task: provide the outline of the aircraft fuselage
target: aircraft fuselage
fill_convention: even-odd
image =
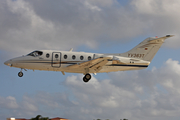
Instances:
[[[141,60],[135,61],[130,58],[123,57],[111,55],[109,54],[99,54],[91,53],[79,52],[59,51],[43,50],[39,50],[39,52],[42,52],[42,55],[32,56],[33,55],[28,55],[16,58],[10,60],[5,62],[5,64],[10,66],[13,67],[25,69],[39,70],[52,71],[60,71],[74,73],[84,73],[84,68],[78,68],[80,69],[74,68],[75,69],[66,67],[68,66],[85,62],[101,57],[112,57],[108,61],[103,67],[102,65],[102,69],[96,73],[109,72],[120,71],[133,70],[137,70],[147,68],[150,62]],[[115,59],[115,57],[119,59],[120,60],[113,59],[113,56]],[[90,71],[89,73],[95,73],[94,71]]]

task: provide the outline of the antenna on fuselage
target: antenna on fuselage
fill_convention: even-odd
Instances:
[[[72,48],[68,51],[71,52],[73,51],[73,48]]]

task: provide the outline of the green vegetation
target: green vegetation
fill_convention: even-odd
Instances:
[[[29,119],[32,120],[51,120],[47,117],[43,117],[40,115],[38,115],[34,118]]]

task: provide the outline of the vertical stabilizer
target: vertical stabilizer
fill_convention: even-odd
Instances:
[[[159,49],[164,42],[165,40],[166,39],[170,37],[172,37],[175,35],[166,35],[166,36],[158,38],[156,38],[150,37],[146,39],[139,44],[135,47],[129,51],[125,53],[120,54],[121,56],[133,58],[137,59],[141,59],[147,61],[152,61],[152,60]]]

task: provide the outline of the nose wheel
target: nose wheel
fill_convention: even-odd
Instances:
[[[18,74],[19,77],[22,77],[23,76],[23,72],[21,70]]]
[[[19,77],[22,77],[23,75],[22,69],[23,70],[28,71],[25,69],[21,68],[21,70],[18,74]]]
[[[88,72],[83,78],[84,83],[85,82],[88,82],[91,78],[91,76]]]

